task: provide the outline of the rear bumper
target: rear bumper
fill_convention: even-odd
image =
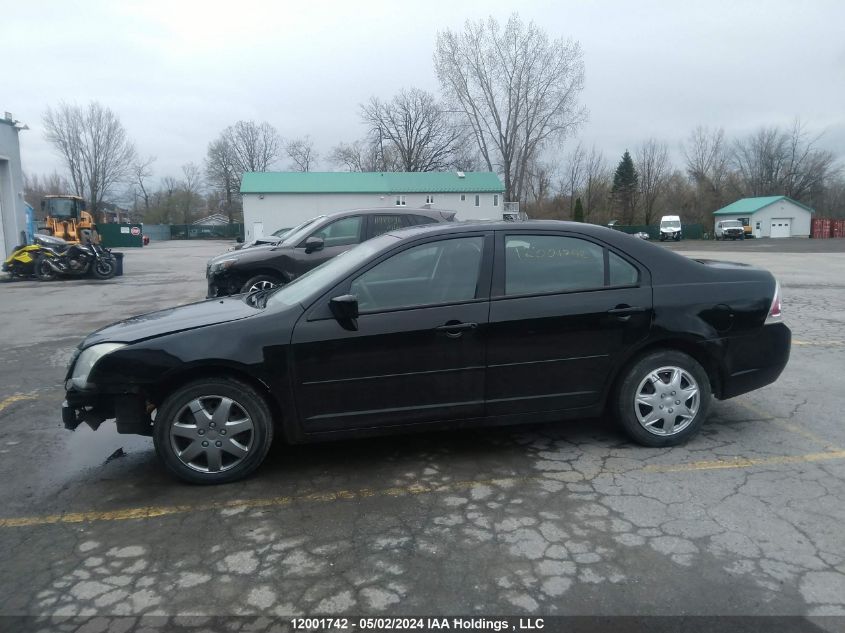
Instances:
[[[788,363],[791,347],[791,332],[785,324],[777,323],[764,326],[753,334],[722,339],[726,354],[719,391],[716,395],[721,399],[731,398],[763,387],[776,381]]]

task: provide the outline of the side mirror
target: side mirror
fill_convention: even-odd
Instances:
[[[357,330],[357,319],[359,315],[358,303],[357,296],[350,294],[333,297],[330,301],[330,309],[334,317],[345,327],[350,325],[353,327],[347,329]]]
[[[324,242],[323,238],[317,237],[308,237],[305,241],[305,254],[317,251],[324,249]]]

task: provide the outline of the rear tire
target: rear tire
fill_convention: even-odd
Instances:
[[[277,278],[270,275],[258,275],[248,280],[241,288],[241,293],[247,293],[275,287],[283,283]]]
[[[651,353],[637,360],[627,368],[618,386],[613,407],[615,414],[626,433],[637,443],[651,447],[664,447],[682,444],[698,433],[709,412],[712,392],[708,375],[696,360],[684,353],[672,350],[664,350]]]
[[[54,281],[58,276],[44,256],[39,256],[36,260],[34,266],[34,272],[36,277],[41,281]]]
[[[166,398],[156,414],[153,435],[156,452],[168,470],[179,479],[193,484],[215,484],[232,482],[247,476],[260,466],[268,453],[273,437],[273,420],[267,402],[252,386],[234,379],[221,377],[197,380],[179,389]]]

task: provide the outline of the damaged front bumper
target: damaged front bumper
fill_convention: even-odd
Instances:
[[[104,421],[115,419],[118,433],[127,434],[152,435],[152,421],[150,413],[152,409],[142,394],[132,393],[121,393],[107,394],[73,390],[68,390],[62,405],[62,420],[66,429],[75,430],[80,424],[85,423],[96,431]]]

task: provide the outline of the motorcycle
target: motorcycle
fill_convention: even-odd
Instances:
[[[59,238],[43,235],[37,235],[35,240],[39,247],[38,255],[34,263],[34,273],[40,281],[52,281],[60,276],[73,277],[83,276],[90,273],[98,279],[108,279],[114,276],[117,270],[116,261],[110,250],[93,243],[79,244],[70,244]]]

